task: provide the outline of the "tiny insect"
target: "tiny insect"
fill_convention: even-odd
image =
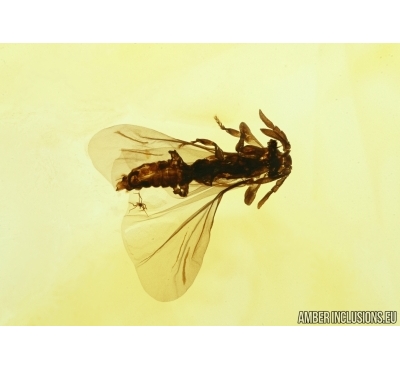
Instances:
[[[127,125],[119,125],[102,130],[93,137],[89,144],[89,153],[94,165],[118,191],[125,190],[130,192],[130,208],[124,217],[122,224],[122,236],[128,253],[134,263],[141,283],[146,292],[158,301],[170,301],[178,298],[184,294],[192,284],[200,270],[209,241],[215,213],[222,198],[225,193],[236,188],[245,187],[244,202],[248,205],[252,204],[261,185],[275,182],[274,186],[266,193],[258,203],[258,209],[262,206],[272,193],[276,192],[291,173],[292,163],[290,152],[291,146],[284,132],[276,126],[259,109],[259,117],[268,128],[261,128],[261,132],[270,138],[266,147],[253,135],[245,122],[240,123],[239,130],[225,127],[218,117],[214,117],[220,129],[232,136],[238,138],[234,152],[225,152],[213,141],[201,138],[191,141],[176,139],[151,129],[139,126]],[[144,188],[147,190],[145,201],[137,191]],[[167,190],[168,195],[159,198],[160,188]],[[138,200],[134,201],[134,195],[139,196]]]
[[[139,208],[140,210],[145,212],[148,217],[146,210],[147,208],[146,204],[144,204],[141,196],[140,193],[137,193],[139,198],[139,201],[134,203],[130,202],[129,202],[132,206],[131,210],[135,210],[133,209]]]

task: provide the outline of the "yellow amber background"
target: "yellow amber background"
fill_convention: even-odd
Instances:
[[[400,45],[303,45],[299,44],[237,45],[23,45],[0,45],[1,204],[0,241],[0,325],[296,325],[298,310],[399,310],[400,296]],[[88,141],[102,128],[123,123],[147,126],[172,136],[190,140],[200,137],[215,140],[225,151],[233,151],[237,140],[218,129],[213,119],[215,113],[227,127],[235,128],[244,120],[263,143],[269,140],[258,130],[264,126],[258,117],[259,108],[286,133],[292,145],[293,173],[279,191],[261,209],[243,204],[244,189],[235,190],[225,196],[216,215],[210,243],[200,272],[191,288],[178,301],[158,303],[142,289],[133,264],[126,253],[120,233],[121,222],[127,206],[127,195],[116,192],[92,164],[87,152]],[[266,184],[260,190],[257,200],[270,189]]]

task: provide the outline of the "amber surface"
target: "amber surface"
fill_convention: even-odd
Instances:
[[[400,138],[400,46],[388,44],[270,45],[143,45],[0,45],[0,61],[1,181],[2,198],[0,233],[0,323],[4,325],[28,324],[35,325],[297,325],[298,310],[397,310],[400,305],[400,233],[399,228]],[[295,168],[289,178],[261,209],[243,204],[244,188],[224,194],[215,217],[212,235],[201,269],[192,287],[179,299],[169,303],[156,302],[144,291],[121,239],[121,220],[130,206],[128,195],[116,191],[93,166],[87,147],[94,134],[107,127],[124,123],[143,126],[186,140],[196,140],[201,127],[202,137],[215,140],[223,150],[231,150],[238,140],[217,128],[212,116],[217,115],[226,127],[237,128],[243,119],[260,141],[258,108],[289,135]],[[147,206],[162,206],[163,199],[157,199],[150,190],[141,195]]]

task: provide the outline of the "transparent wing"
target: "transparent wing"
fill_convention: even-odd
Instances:
[[[129,125],[117,125],[105,129],[96,134],[90,141],[88,147],[88,151],[94,165],[99,172],[115,187],[117,182],[121,179],[122,175],[127,174],[133,169],[145,163],[155,162],[172,158],[168,151],[176,149],[185,162],[189,164],[200,158],[204,158],[213,154],[213,150],[204,146],[173,138],[154,130],[139,126]]]
[[[192,284],[200,269],[209,242],[211,229],[216,211],[224,193],[232,188],[242,184],[222,179],[211,187],[195,183],[190,184],[188,196],[184,198],[170,195],[158,188],[145,188],[140,191],[140,199],[137,193],[130,192],[128,209],[122,223],[122,235],[126,249],[135,266],[143,287],[149,295],[160,301],[171,301],[183,295]],[[114,186],[123,174],[129,173],[131,169],[146,163],[170,159],[169,150],[176,149],[187,164],[214,154],[212,149],[173,138],[153,130],[138,126],[122,125],[105,129],[96,134],[89,143],[89,154],[95,166]]]
[[[149,216],[145,216],[142,212],[134,210],[127,212],[122,223],[122,234],[127,251],[135,266],[142,285],[146,292],[158,301],[170,301],[178,298],[185,293],[192,284],[200,270],[209,241],[215,213],[226,189],[216,186],[207,189],[180,201],[176,199],[173,205],[170,200],[164,207],[159,205],[160,211],[152,212],[152,206],[148,206]],[[148,198],[149,194],[145,194],[142,198]]]

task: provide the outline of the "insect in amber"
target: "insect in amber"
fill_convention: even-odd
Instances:
[[[272,194],[276,192],[290,174],[292,169],[292,162],[290,154],[290,144],[284,132],[272,123],[260,110],[258,115],[267,127],[260,130],[271,139],[265,148],[256,138],[244,122],[240,123],[239,130],[225,127],[218,118],[214,117],[220,128],[238,139],[234,152],[225,152],[213,141],[206,139],[197,139],[191,142],[173,138],[159,132],[141,126],[125,125],[114,126],[103,130],[96,134],[89,143],[89,153],[95,166],[111,183],[117,190],[136,191],[131,193],[131,206],[123,220],[122,231],[125,246],[136,267],[138,275],[143,287],[151,296],[160,301],[171,301],[183,295],[192,284],[200,269],[209,241],[215,213],[224,194],[234,188],[245,187],[244,202],[248,205],[252,204],[261,185],[272,182],[276,183],[257,204],[259,209]],[[159,191],[163,188],[169,191],[169,195],[160,200],[148,196],[144,200],[137,192],[144,188],[153,189]],[[282,151],[278,146],[278,142],[282,145]]]

